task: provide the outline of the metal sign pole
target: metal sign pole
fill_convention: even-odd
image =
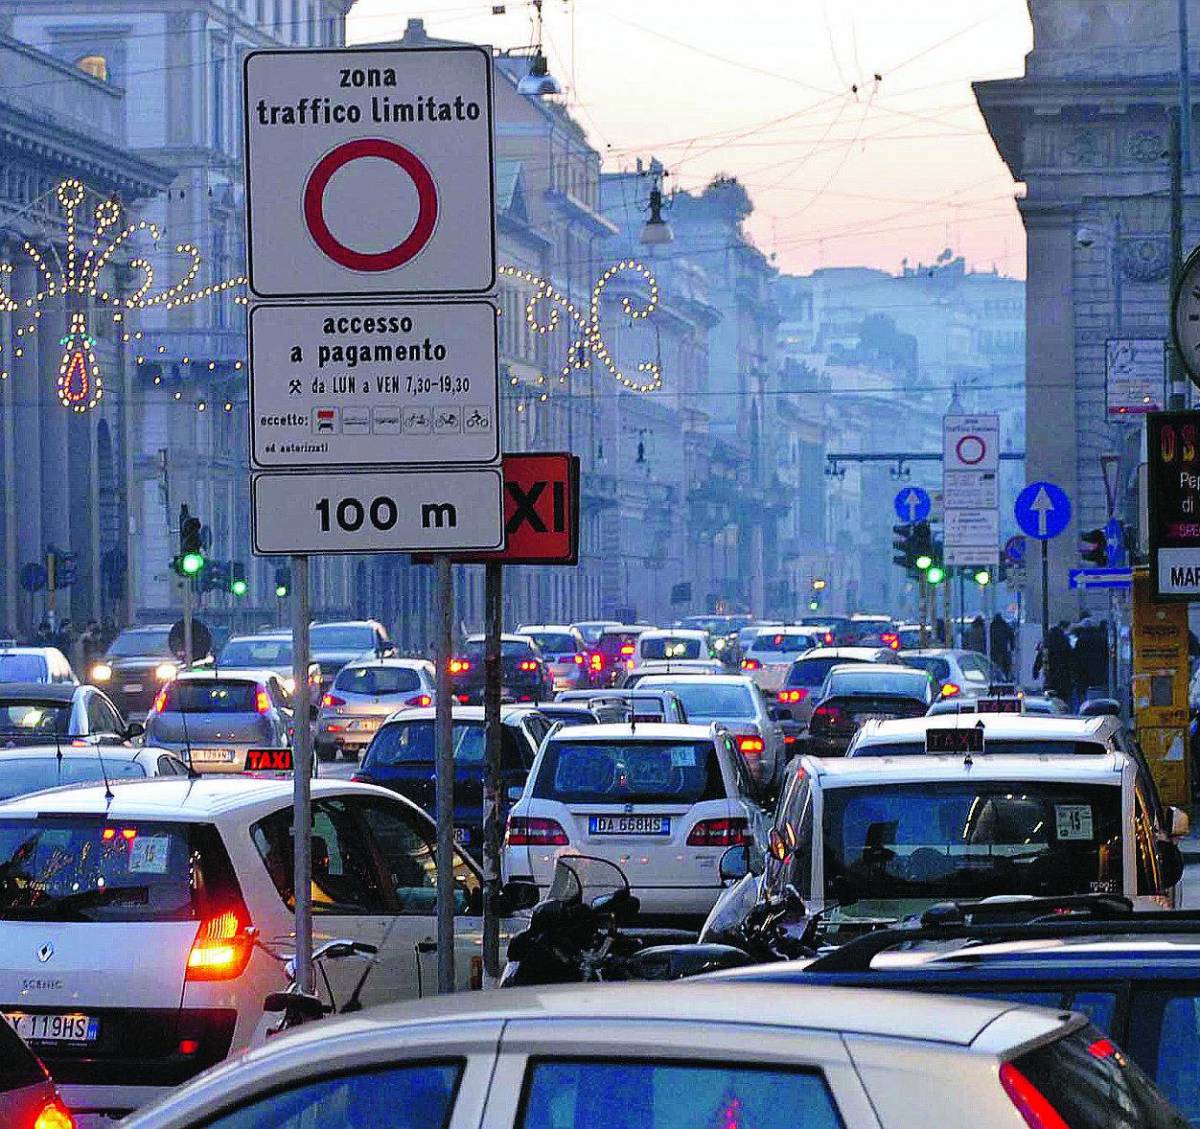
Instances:
[[[505,802],[501,772],[502,731],[501,718],[501,644],[503,601],[503,565],[498,562],[487,562],[485,566],[485,681],[484,714],[486,737],[483,824],[483,873],[484,877],[483,936],[484,985],[489,988],[497,985],[501,971],[499,919],[495,909],[495,900],[501,886],[500,867],[501,838],[503,830],[503,809]]]
[[[308,556],[299,555],[292,557],[293,676],[293,819],[295,926],[296,937],[295,956],[297,983],[301,991],[311,994],[315,988],[312,961],[312,820],[311,810],[312,738],[310,719],[311,708],[309,624],[310,620]]]
[[[1041,586],[1042,608],[1042,636],[1043,648],[1045,648],[1050,628],[1049,591],[1048,550],[1048,540],[1042,539],[1041,543]]]
[[[191,577],[185,575],[182,579],[182,591],[184,638],[184,652],[183,665],[186,667],[191,665],[194,656],[193,645],[193,582]]]
[[[929,619],[929,587],[923,572],[918,580],[919,590],[920,623],[919,636],[919,647],[924,648],[928,646],[928,630],[927,626]]]
[[[436,556],[436,582],[438,611],[436,717],[435,721],[436,789],[435,804],[437,843],[437,974],[439,993],[452,993],[455,989],[454,912],[454,777],[452,699],[449,664],[453,642],[453,581],[451,560],[446,554]]]

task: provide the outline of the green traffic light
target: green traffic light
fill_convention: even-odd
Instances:
[[[180,567],[184,575],[189,576],[194,576],[200,572],[203,568],[205,563],[205,558],[201,553],[195,552],[189,552],[182,555],[180,559]]]
[[[288,590],[286,586],[282,585],[276,585],[275,592],[276,596],[281,599],[286,597],[288,594]]]
[[[244,597],[248,591],[248,585],[245,580],[240,578],[232,581],[230,589],[233,595],[239,597]]]
[[[915,563],[917,569],[921,571],[928,570],[933,564],[933,558],[927,554],[922,554],[916,558]]]
[[[982,569],[974,573],[974,579],[977,584],[981,586],[985,586],[989,584],[991,580],[990,572],[988,570]]]
[[[932,565],[927,571],[926,578],[929,583],[935,585],[941,583],[945,578],[945,571],[941,566]]]
[[[819,606],[819,602],[816,600],[811,600],[809,603],[810,610],[818,610]]]

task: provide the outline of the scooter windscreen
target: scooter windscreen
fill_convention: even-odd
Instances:
[[[557,860],[554,874],[546,899],[565,903],[590,905],[599,897],[616,893],[629,893],[628,880],[620,867],[606,860],[583,855],[564,855]]]

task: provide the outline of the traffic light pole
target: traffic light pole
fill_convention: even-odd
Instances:
[[[181,577],[182,589],[183,618],[184,630],[184,649],[183,664],[185,668],[190,666],[193,660],[193,591],[194,585],[192,576],[185,576]]]

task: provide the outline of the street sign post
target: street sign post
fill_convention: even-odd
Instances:
[[[943,418],[943,452],[944,562],[948,569],[977,566],[995,567],[999,562],[998,472],[1000,457],[1000,417],[995,414],[948,413]],[[962,574],[959,578],[959,613],[964,612]],[[947,584],[946,598],[949,602],[952,584]],[[948,627],[954,618],[947,614]]]
[[[893,505],[895,512],[902,522],[913,523],[928,520],[932,509],[932,499],[928,492],[919,487],[905,487],[896,494]]]
[[[259,469],[372,468],[402,465],[435,466],[494,463],[499,457],[498,317],[491,302],[257,305],[249,314],[251,459]]]
[[[495,286],[495,254],[491,52],[486,47],[466,45],[417,49],[273,50],[250,52],[244,63],[246,201],[250,290],[260,298],[451,294],[483,294]]]
[[[1155,413],[1147,419],[1149,567],[1150,599],[1156,603],[1193,601],[1200,599],[1200,410]]]
[[[1036,481],[1026,486],[1017,497],[1014,507],[1014,515],[1019,527],[1026,536],[1034,538],[1041,543],[1041,564],[1042,628],[1043,646],[1049,633],[1049,593],[1048,542],[1062,533],[1069,525],[1072,509],[1069,497],[1059,486],[1046,481]]]

